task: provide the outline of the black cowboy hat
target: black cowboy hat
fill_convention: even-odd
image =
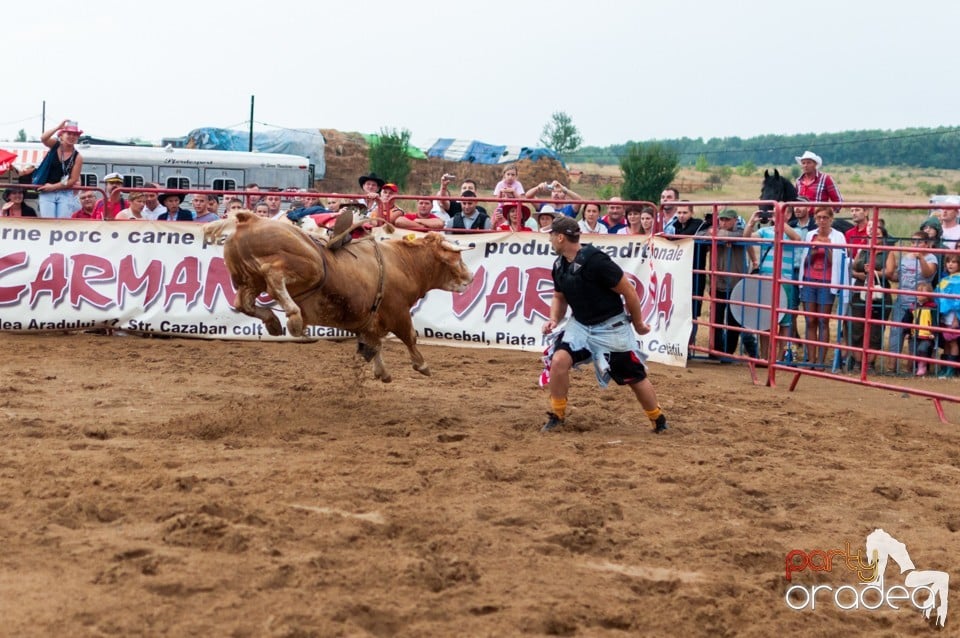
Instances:
[[[178,193],[163,193],[158,196],[158,200],[160,204],[165,206],[165,202],[168,197],[174,196],[179,198],[181,203],[183,202],[185,195]]]
[[[361,176],[358,180],[359,185],[361,189],[366,181],[373,181],[377,183],[378,189],[382,189],[386,181],[377,176],[375,172],[371,172],[369,175],[365,175]]]

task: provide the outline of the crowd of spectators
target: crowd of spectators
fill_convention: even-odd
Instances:
[[[703,298],[711,299],[710,358],[730,363],[736,353],[765,361],[770,347],[765,331],[741,325],[742,314],[730,300],[737,285],[754,276],[769,277],[775,273],[773,242],[777,221],[757,210],[746,220],[732,208],[698,218],[693,202],[683,201],[672,186],[662,191],[658,208],[611,197],[605,205],[588,201],[558,180],[540,182],[525,190],[515,165],[506,165],[488,200],[481,199],[476,179],[460,179],[457,196],[449,192],[455,176],[442,174],[439,192],[419,192],[415,200],[400,199],[399,187],[373,172],[358,177],[359,197],[335,196],[324,202],[317,191],[279,189],[245,184],[245,198],[228,198],[221,209],[218,194],[211,191],[167,192],[157,183],[144,184],[144,191],[123,188],[123,176],[112,172],[101,179],[102,192],[76,187],[84,158],[74,146],[81,131],[75,122],[65,120],[40,138],[50,151],[32,179],[39,198],[39,212],[25,201],[23,186],[4,189],[1,216],[118,220],[212,221],[244,207],[263,217],[301,222],[307,215],[333,217],[344,204],[355,205],[374,224],[389,223],[408,230],[548,232],[557,217],[574,218],[582,235],[623,234],[648,238],[658,232],[668,238],[695,237],[691,304],[694,320],[701,320]],[[931,212],[903,248],[887,235],[882,219],[873,220],[862,207],[842,208],[843,198],[834,179],[822,171],[823,159],[808,150],[795,159],[802,169],[795,183],[801,204],[786,206],[778,277],[785,282],[781,289],[786,310],[777,320],[781,346],[777,359],[821,369],[829,367],[830,343],[844,343],[849,349],[834,349],[834,365],[858,373],[865,364],[873,374],[929,375],[934,367],[902,355],[906,343],[909,355],[931,358],[942,350],[941,376],[952,377],[960,360],[960,300],[942,295],[960,295],[960,251],[960,226],[957,208],[960,198],[947,198],[945,207]],[[873,352],[861,357],[865,340],[870,350],[882,351],[884,331],[888,337],[884,361]],[[697,322],[688,338],[691,349],[697,342]],[[714,271],[707,261],[715,246]],[[413,211],[403,209],[407,201],[416,202]],[[837,220],[840,211],[849,213],[849,220]],[[804,332],[800,335],[798,317],[803,317]],[[868,287],[868,292],[843,287]],[[806,343],[790,343],[800,336]]]

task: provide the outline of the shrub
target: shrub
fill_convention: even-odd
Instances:
[[[629,201],[642,201],[659,202],[661,192],[674,181],[679,169],[678,155],[676,151],[658,143],[643,144],[629,143],[626,154],[619,163],[624,180],[621,192],[623,198]]]
[[[377,141],[370,145],[368,153],[370,170],[397,184],[401,192],[405,190],[411,168],[409,152],[411,132],[406,129],[398,132],[394,129],[382,128]]]

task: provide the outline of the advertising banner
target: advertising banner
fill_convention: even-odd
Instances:
[[[161,222],[101,222],[82,220],[4,219],[0,225],[0,331],[66,331],[102,328],[190,337],[225,339],[290,340],[290,336],[269,337],[260,320],[239,313],[231,307],[235,292],[223,258],[222,244],[204,242],[201,224]],[[547,235],[536,233],[497,233],[451,236],[451,241],[473,246],[461,255],[476,277],[463,294],[433,290],[411,310],[422,343],[543,351],[545,341],[540,329],[548,317],[552,293],[551,267],[555,259]],[[639,293],[646,322],[653,326],[650,334],[638,338],[652,362],[684,366],[691,323],[691,280],[693,240],[637,239],[620,235],[584,235],[581,240],[605,251],[623,268]],[[309,338],[345,338],[352,334],[337,328],[309,326]],[[376,241],[390,241],[399,236],[375,230]],[[261,296],[260,303],[282,314],[270,298]]]

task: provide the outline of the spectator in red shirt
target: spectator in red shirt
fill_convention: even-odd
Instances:
[[[81,207],[71,215],[73,219],[93,219],[93,214],[94,208],[97,202],[97,194],[93,191],[82,191],[79,195],[79,200]]]
[[[423,198],[417,200],[417,209],[415,213],[406,213],[398,217],[393,223],[398,228],[421,231],[440,230],[444,229],[444,221],[439,217],[432,213],[433,201],[422,195]]]
[[[805,151],[803,155],[795,158],[802,167],[802,172],[796,183],[796,188],[800,197],[806,197],[809,202],[843,202],[842,197],[834,181],[830,175],[820,172],[823,161],[821,157],[810,151]],[[811,207],[810,211],[811,216],[815,207]]]
[[[503,216],[507,222],[498,226],[495,230],[518,232],[532,232],[532,229],[526,225],[532,213],[531,207],[526,204],[522,204],[519,210],[516,204],[508,203],[503,206]]]
[[[105,186],[106,195],[106,199],[102,199],[97,202],[93,211],[93,219],[98,220],[111,220],[115,218],[117,214],[126,207],[125,203],[122,198],[121,188],[123,184],[123,177],[118,173],[110,173],[104,177],[103,182]]]

